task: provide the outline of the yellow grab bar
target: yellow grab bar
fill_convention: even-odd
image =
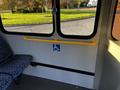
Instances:
[[[24,39],[25,40],[33,41],[40,42],[53,43],[62,44],[66,44],[79,45],[91,46],[95,46],[97,44],[96,41],[78,41],[80,42],[76,41],[68,41],[58,40],[54,40],[42,39],[36,38],[25,36]]]

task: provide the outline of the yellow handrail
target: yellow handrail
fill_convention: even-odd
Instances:
[[[67,44],[78,45],[91,46],[95,46],[97,44],[96,41],[68,41],[58,40],[54,40],[42,39],[36,38],[25,36],[24,35],[24,40],[32,41],[41,42],[52,43],[63,44]]]

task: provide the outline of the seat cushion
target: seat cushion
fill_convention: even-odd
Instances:
[[[1,72],[0,77],[0,90],[6,90],[6,89],[12,81],[12,80],[11,76],[3,73],[3,75]]]
[[[0,66],[0,72],[8,73],[12,75],[13,79],[14,79],[21,74],[26,67],[30,64],[32,60],[32,56],[28,55],[16,55],[12,58],[10,59],[13,59],[9,61],[9,62],[5,64]]]
[[[1,35],[0,37],[0,64],[7,60],[8,60],[8,58],[13,56],[13,53],[10,47],[3,37]]]

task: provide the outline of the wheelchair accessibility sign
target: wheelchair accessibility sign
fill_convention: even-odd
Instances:
[[[53,44],[53,51],[60,52],[60,44]]]

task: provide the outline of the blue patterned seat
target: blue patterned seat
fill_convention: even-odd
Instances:
[[[26,55],[15,55],[15,57],[14,55],[12,59],[11,57],[12,61],[11,59],[10,61],[6,63],[1,65],[0,68],[0,90],[5,90],[13,80],[19,76],[23,71],[30,63],[32,59],[32,56]]]
[[[24,68],[26,68],[30,63],[32,59],[32,56],[26,55],[15,55],[12,59],[11,61],[7,62],[7,63],[0,66],[0,72],[3,72],[11,74],[13,77],[14,78],[15,78],[23,72]]]
[[[11,76],[4,73],[1,73],[0,76],[0,90],[5,90],[9,85],[12,81],[12,77]]]
[[[0,90],[6,90],[6,89],[14,79],[16,79],[23,71],[31,62],[33,58],[33,57],[29,55],[15,55],[8,44],[3,38],[3,37],[0,36]]]

